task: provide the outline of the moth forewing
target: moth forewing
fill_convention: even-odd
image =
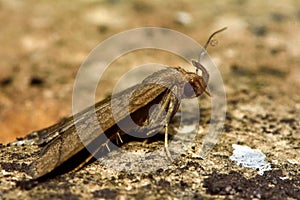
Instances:
[[[160,103],[164,97],[164,93],[175,84],[179,77],[176,69],[169,68],[155,73],[146,78],[142,83],[116,94],[111,97],[99,102],[93,107],[88,108],[72,117],[65,120],[63,124],[53,125],[50,133],[57,133],[54,139],[52,134],[45,134],[52,139],[42,138],[46,141],[50,141],[43,149],[37,159],[31,165],[30,174],[35,178],[40,177],[52,171],[83,149],[94,140],[121,121],[125,119],[130,114],[136,113],[135,116],[145,120],[150,117],[146,114],[137,112],[146,106],[149,106],[155,103]],[[130,107],[129,114],[124,108],[126,105],[126,99],[130,99]],[[114,111],[112,113],[111,102],[115,102]],[[111,134],[115,135],[118,134],[119,129],[117,129]],[[142,132],[142,127],[137,130]],[[154,120],[153,125],[158,122]],[[162,109],[166,109],[165,104]],[[131,131],[132,127],[127,131]],[[177,79],[173,78],[177,76]]]

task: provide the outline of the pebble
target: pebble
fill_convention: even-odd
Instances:
[[[177,12],[175,17],[175,21],[180,24],[185,25],[192,24],[190,23],[194,20],[193,19],[190,13],[182,11],[178,12]]]

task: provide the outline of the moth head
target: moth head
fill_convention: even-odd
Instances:
[[[207,71],[204,66],[201,65],[198,61],[192,60],[192,63],[196,68],[201,70],[202,72],[202,76],[201,76],[196,73],[191,72],[187,72],[186,78],[186,83],[185,83],[183,92],[185,98],[193,98],[199,96],[203,93],[205,93],[209,95],[210,96],[209,92],[207,90],[207,86],[209,78],[209,75]]]

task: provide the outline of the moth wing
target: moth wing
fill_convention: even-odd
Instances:
[[[106,130],[115,125],[116,121],[119,121],[128,116],[128,112],[124,112],[124,107],[126,103],[122,99],[129,98],[129,94],[134,92],[137,88],[143,86],[137,85],[122,92],[116,95],[112,98],[108,98],[98,103],[95,108],[88,108],[72,117],[68,118],[68,120],[63,123],[56,124],[46,129],[40,130],[45,132],[51,130],[47,133],[43,133],[44,138],[40,141],[44,141],[47,144],[42,150],[37,159],[31,164],[29,173],[32,177],[37,178],[45,175],[52,171],[67,160],[75,155],[80,151],[85,148],[85,144],[89,144],[96,138]],[[158,92],[164,92],[164,88],[154,88],[150,85],[146,86],[141,94],[151,96]],[[140,106],[131,107],[130,113],[138,110],[141,106],[146,105],[152,100],[150,99],[143,102],[136,100],[130,102]],[[112,100],[118,100],[119,104],[114,111],[114,115],[108,114],[112,112],[110,104]],[[94,117],[98,116],[102,115],[101,120],[95,120]],[[101,126],[102,130],[97,129]],[[96,116],[94,114],[95,110]]]
[[[168,79],[167,84],[172,84],[171,80],[165,77],[172,75],[170,70],[162,70],[155,73],[145,79],[142,83],[127,89],[111,97],[99,102],[94,106],[88,108],[69,118],[63,123],[59,123],[50,127],[49,128],[50,132],[46,134],[43,141],[49,142],[43,149],[36,161],[31,164],[31,169],[29,173],[35,178],[40,177],[50,172],[72,157],[80,151],[85,148],[85,144],[89,144],[100,135],[130,114],[137,111],[152,102],[157,97],[167,90],[164,84],[154,83],[158,74],[165,74],[164,78]],[[129,111],[125,109],[129,103]],[[98,130],[100,126],[102,130]]]
[[[68,117],[49,127],[35,132],[38,136],[37,144],[40,146],[44,146],[60,136],[61,134],[65,133],[67,129],[73,128],[74,124],[79,124],[91,117],[95,111],[97,118],[102,120],[98,121],[101,128],[104,131],[113,126],[117,122],[123,119],[130,113],[132,113],[143,107],[147,105],[154,100],[157,96],[161,94],[168,88],[172,87],[174,80],[178,79],[178,72],[172,68],[166,68],[168,69],[161,70],[147,77],[142,83],[131,87],[110,97],[98,102],[95,106],[91,106],[78,113],[74,116]],[[111,110],[111,105],[114,106]],[[123,109],[128,108],[128,111]],[[164,77],[160,79],[157,77]]]
[[[58,137],[61,132],[61,129],[71,125],[70,122],[72,123],[72,117],[68,117],[70,118],[64,118],[55,124],[43,129],[33,132],[33,134],[36,134],[38,138],[37,142],[36,140],[37,145],[41,146],[45,146],[46,144],[50,142],[57,137]]]

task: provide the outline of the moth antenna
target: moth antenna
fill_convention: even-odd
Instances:
[[[211,35],[207,41],[204,47],[204,50],[206,50],[212,38],[217,34],[227,29],[227,27],[225,27],[221,29],[216,31],[213,33]]]
[[[199,56],[198,62],[200,63],[200,61],[203,56],[204,55],[207,48],[213,37],[217,34],[227,29],[227,27],[225,27],[221,29],[216,31],[215,32],[211,34],[203,48],[201,50]],[[198,69],[199,70],[196,66],[196,73],[198,73]]]

